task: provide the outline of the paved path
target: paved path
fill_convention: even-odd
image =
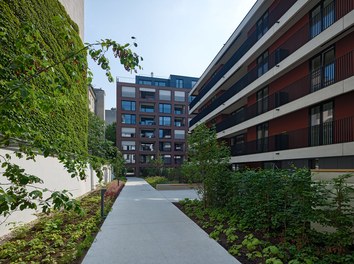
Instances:
[[[224,249],[215,241],[209,238],[207,234],[170,202],[165,198],[167,193],[161,193],[154,189],[143,180],[138,178],[128,178],[128,182],[124,188],[113,206],[113,210],[109,214],[106,219],[92,246],[85,257],[83,264],[106,264],[110,263],[125,264],[234,264],[241,263],[236,260]],[[167,198],[171,198],[169,194]]]

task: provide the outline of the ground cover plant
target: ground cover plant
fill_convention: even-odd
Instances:
[[[80,202],[83,213],[79,215],[73,211],[67,211],[63,210],[55,212],[48,216],[46,215],[38,219],[34,225],[25,225],[14,230],[13,237],[0,245],[0,263],[81,263],[82,258],[91,245],[102,223],[100,211],[100,188],[81,198]],[[112,206],[114,201],[124,185],[123,181],[119,182],[115,180],[107,185],[107,190],[105,194],[105,215],[107,215]]]
[[[223,186],[221,200],[216,187],[213,196],[218,201],[212,206],[205,207],[204,202],[187,200],[177,205],[198,224],[242,263],[269,263],[279,264],[284,263],[295,264],[354,263],[354,210],[353,206],[354,188],[347,182],[351,175],[342,175],[330,181],[317,182],[312,180],[310,171],[306,169],[295,169],[289,170],[249,170],[231,173]],[[321,226],[322,230],[316,229],[315,226]]]
[[[156,185],[159,184],[163,184],[168,183],[168,179],[166,177],[160,176],[149,176],[151,177],[146,177],[145,179],[152,187],[156,188]]]

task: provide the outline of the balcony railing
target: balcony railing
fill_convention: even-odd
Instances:
[[[268,67],[268,71],[312,39],[310,32],[311,22],[308,22],[291,36],[277,49],[273,53],[269,55]],[[236,94],[260,77],[258,74],[258,67],[255,67],[246,74],[226,91],[217,98],[208,106],[195,116],[190,122],[190,126],[192,126]],[[200,98],[204,96],[227,71],[236,63],[238,59],[233,62],[231,58],[219,72],[223,72],[223,74],[217,74],[211,79],[215,79],[217,75],[218,75],[218,79],[212,82],[210,81],[206,87],[208,86],[207,91],[200,93],[190,105],[191,109]],[[333,23],[354,9],[354,1],[350,0],[337,0],[338,4],[332,8],[338,7],[336,8],[342,7],[341,11],[336,10],[336,16]],[[226,67],[228,69],[224,71],[224,67],[229,63],[233,65]],[[293,5],[293,1],[290,1],[292,3],[289,7]],[[286,1],[281,1],[285,3]],[[243,47],[241,46],[239,50]]]
[[[231,152],[232,156],[237,156],[246,155],[269,152],[317,146],[334,144],[350,142],[354,142],[354,117],[352,116],[342,119],[324,123],[324,124],[313,126],[292,131],[284,132],[280,134],[257,140],[231,146]]]
[[[275,109],[280,106],[293,101],[311,93],[348,78],[354,75],[354,50],[314,71],[308,75],[290,84],[276,93],[272,94],[266,98],[267,104],[267,108],[261,107],[256,103],[247,107],[245,107],[234,115],[228,117],[216,125],[216,131],[219,132],[239,124],[245,121],[255,117],[265,112]]]

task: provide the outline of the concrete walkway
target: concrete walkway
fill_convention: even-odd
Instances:
[[[180,211],[158,191],[154,189],[142,179],[138,178],[128,178],[128,182],[124,188],[113,206],[113,210],[109,214],[95,240],[83,261],[84,264],[105,264],[109,263],[126,264],[234,264],[241,263],[236,260],[214,240],[210,239],[206,233]],[[167,197],[172,198],[170,193]]]

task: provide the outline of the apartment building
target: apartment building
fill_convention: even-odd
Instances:
[[[293,164],[300,167],[327,169],[354,169],[354,18],[354,0],[349,0],[258,0],[251,9],[223,47],[212,61],[190,93],[196,98],[190,103],[190,114],[195,115],[190,124],[190,131],[203,122],[210,126],[215,126],[219,140],[227,142],[231,148],[232,156],[231,160],[234,168],[251,167],[271,167],[288,168]]]
[[[189,117],[188,110],[189,98],[188,94],[193,86],[197,82],[197,78],[175,75],[171,75],[168,79],[152,77],[136,76],[135,83],[117,82],[117,146],[123,154],[128,171],[128,175],[140,176],[146,174],[146,169],[151,166],[151,161],[159,156],[163,159],[164,167],[168,167],[172,168],[180,166],[183,162],[185,158],[186,146],[186,138],[188,130],[188,125]]]

